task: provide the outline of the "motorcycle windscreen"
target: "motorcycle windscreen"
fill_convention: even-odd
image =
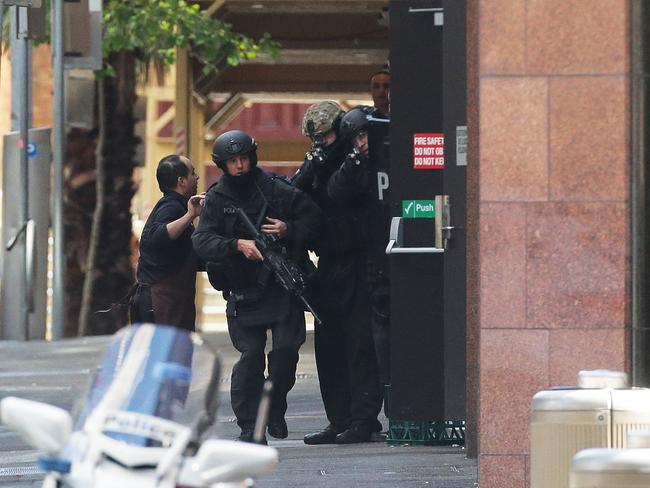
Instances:
[[[94,379],[76,422],[75,430],[98,431],[107,436],[134,445],[153,447],[165,447],[174,441],[174,423],[191,427],[204,409],[204,396],[211,376],[215,355],[205,346],[197,335],[174,327],[149,324],[139,324],[124,328],[117,333],[109,346],[102,364]]]

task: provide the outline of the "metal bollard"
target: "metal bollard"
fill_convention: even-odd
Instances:
[[[625,447],[628,430],[650,428],[650,389],[628,389],[626,373],[601,370],[591,371],[581,371],[578,376],[578,388],[559,388],[538,392],[532,399],[530,422],[531,455],[530,462],[531,488],[568,488],[571,463],[574,456],[578,451],[589,448]]]
[[[627,442],[629,449],[588,449],[580,451],[573,459],[570,475],[570,488],[646,488],[650,486],[650,431],[645,431],[630,432]]]

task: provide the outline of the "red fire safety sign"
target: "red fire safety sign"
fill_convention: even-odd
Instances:
[[[413,145],[414,151],[413,168],[417,170],[444,169],[444,133],[419,133],[413,135]]]

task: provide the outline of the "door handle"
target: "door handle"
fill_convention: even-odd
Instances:
[[[435,212],[435,246],[447,249],[448,247],[451,236],[451,232],[455,227],[451,225],[450,208],[449,195],[439,195],[435,197],[435,203],[436,207]]]
[[[28,219],[25,232],[26,272],[27,305],[29,313],[34,311],[34,292],[36,263],[36,228],[34,219]]]
[[[397,254],[431,254],[444,253],[444,248],[440,247],[403,247],[403,228],[402,224],[403,220],[402,217],[392,217],[388,244],[385,251],[386,255]]]
[[[34,219],[28,219],[9,240],[5,245],[6,251],[11,251],[17,243],[22,233],[25,233],[25,286],[27,293],[26,299],[27,301],[26,305],[29,313],[34,311],[34,293],[35,273],[36,247],[35,236],[36,228]]]

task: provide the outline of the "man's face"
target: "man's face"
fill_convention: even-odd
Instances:
[[[322,138],[323,144],[324,147],[328,147],[332,144],[337,140],[337,136],[335,131],[334,130],[330,130],[322,134]],[[312,137],[312,141],[313,143],[313,139]]]
[[[185,157],[181,156],[180,158],[187,167],[188,168],[188,172],[187,176],[181,178],[179,182],[183,194],[188,197],[197,194],[198,188],[198,183],[199,177],[196,172],[194,167],[189,159]]]
[[[374,105],[378,109],[387,114],[389,111],[390,85],[390,75],[386,73],[379,73],[371,78],[371,93]]]
[[[369,151],[368,141],[368,137],[367,132],[361,132],[356,136],[354,137],[353,142],[354,147],[358,150],[364,155],[367,156]]]
[[[251,167],[250,159],[248,154],[241,154],[243,155],[238,155],[226,160],[226,169],[228,174],[232,176],[239,176],[244,174],[250,171]]]

